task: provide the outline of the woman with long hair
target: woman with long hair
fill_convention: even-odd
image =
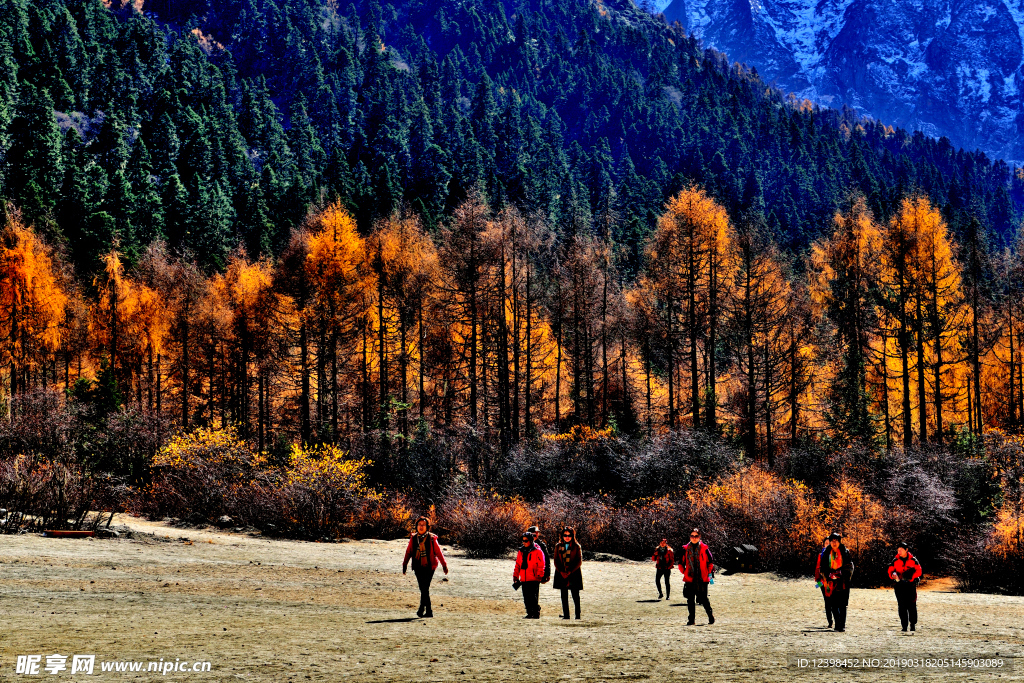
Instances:
[[[553,549],[555,572],[553,587],[561,592],[561,599],[563,611],[561,618],[570,619],[568,600],[568,596],[571,591],[575,609],[575,619],[581,619],[581,613],[579,592],[583,589],[583,582],[581,570],[582,558],[582,550],[580,545],[576,540],[574,528],[567,526],[563,528],[559,542]]]
[[[845,631],[846,619],[850,593],[850,589],[854,566],[851,554],[842,542],[842,535],[838,532],[832,532],[829,537],[829,545],[822,550],[819,561],[822,590],[825,597],[826,607],[832,615],[834,624],[834,630],[838,632]]]
[[[430,522],[428,518],[421,516],[416,523],[416,530],[410,537],[402,567],[402,574],[406,574],[408,565],[411,561],[420,591],[420,605],[417,613],[418,617],[433,618],[429,590],[433,575],[439,563],[443,566],[444,574],[448,574],[447,564],[435,534],[430,532]]]

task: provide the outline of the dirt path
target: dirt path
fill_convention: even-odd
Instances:
[[[930,590],[920,595],[921,629],[915,634],[901,634],[892,591],[854,590],[846,634],[825,631],[820,597],[810,580],[782,580],[770,575],[719,576],[709,592],[718,623],[708,628],[699,609],[697,627],[687,627],[680,576],[674,579],[673,602],[654,602],[653,567],[637,563],[584,563],[583,621],[562,622],[556,591],[542,587],[542,620],[524,622],[520,594],[511,590],[511,560],[471,560],[450,552],[451,580],[434,577],[434,620],[411,619],[419,600],[414,577],[399,571],[405,541],[326,544],[267,540],[239,534],[176,529],[127,517],[120,520],[157,538],[65,540],[29,535],[0,537],[0,680],[375,681],[501,681],[730,680],[734,681],[931,679],[936,680],[1024,679],[1024,599]],[[983,656],[1017,656],[1013,670],[942,669],[830,671],[799,669],[792,657]],[[96,654],[96,674],[85,676],[62,673],[27,676],[15,674],[16,655],[54,654]],[[209,673],[99,673],[100,660],[160,661],[210,661]]]

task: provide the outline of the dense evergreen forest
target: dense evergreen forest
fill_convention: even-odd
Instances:
[[[604,505],[633,505],[607,549],[642,554],[659,519],[684,528],[695,514],[719,529],[719,541],[773,543],[772,566],[801,568],[827,526],[857,529],[866,552],[882,552],[896,534],[930,544],[939,561],[944,527],[973,534],[970,549],[943,564],[951,572],[996,547],[1011,564],[1021,555],[1024,398],[1024,275],[1017,229],[1024,210],[1024,174],[984,155],[786,97],[747,70],[624,0],[353,4],[307,0],[182,1],[10,0],[0,7],[0,286],[0,358],[7,420],[0,420],[0,502],[10,509],[42,509],[56,485],[59,499],[200,520],[223,513],[302,535],[350,533],[355,519],[401,519],[400,511],[437,504],[453,526],[477,514],[488,538],[513,538],[518,530],[484,523],[556,494],[585,497],[565,508],[592,510],[586,496],[605,495]],[[73,497],[61,487],[102,478],[102,495]],[[1014,591],[996,566],[977,586]],[[381,491],[406,498],[366,513]],[[474,486],[521,498],[498,504]],[[772,529],[792,529],[789,545],[773,539]]]
[[[400,207],[410,207],[431,230],[478,186],[494,206],[510,205],[546,216],[561,237],[600,231],[603,220],[627,252],[626,273],[636,273],[642,244],[666,199],[691,180],[700,183],[731,212],[752,208],[763,211],[768,228],[786,248],[799,249],[821,233],[851,188],[864,194],[873,213],[886,220],[907,192],[919,188],[938,206],[960,236],[972,214],[999,239],[1012,237],[1024,205],[1024,180],[1006,165],[928,138],[787,99],[748,71],[623,0],[601,4],[587,0],[354,3],[314,0],[152,0],[108,8],[98,0],[10,0],[0,10],[0,194],[22,208],[27,220],[66,249],[81,274],[96,272],[100,254],[116,242],[132,264],[153,239],[165,239],[174,253],[191,252],[207,268],[223,268],[228,253],[241,241],[252,257],[280,253],[311,202],[338,198],[353,211],[363,232]]]

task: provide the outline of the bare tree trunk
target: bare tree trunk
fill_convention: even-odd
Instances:
[[[533,347],[532,342],[532,277],[530,265],[526,264],[526,297],[525,301],[526,309],[526,357],[525,380],[524,411],[524,429],[527,439],[532,437],[531,409],[532,405],[532,376],[533,364],[532,351]]]
[[[310,407],[310,389],[307,329],[304,318],[299,327],[300,377],[300,400],[299,404],[300,438],[303,445],[311,443]]]
[[[928,440],[926,383],[925,376],[924,343],[924,328],[920,293],[916,297],[916,318],[915,323],[918,385],[919,419],[920,442],[925,444]]]
[[[418,369],[418,385],[419,403],[418,416],[421,421],[424,419],[424,411],[426,402],[426,398],[424,380],[425,373],[424,369],[425,349],[424,339],[423,302],[424,297],[421,293],[417,301],[417,307],[418,349],[419,358]]]

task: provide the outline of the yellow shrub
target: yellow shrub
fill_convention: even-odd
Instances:
[[[885,522],[886,508],[872,496],[866,493],[856,484],[844,478],[834,489],[825,514],[825,521],[829,529],[840,531],[844,537],[844,543],[857,553],[873,541],[886,541]]]
[[[378,493],[366,485],[367,477],[366,470],[372,463],[365,458],[355,459],[348,459],[348,453],[333,445],[324,445],[306,448],[293,445],[286,477],[287,484],[324,490],[331,489],[342,491],[365,500],[373,500],[379,497]]]
[[[212,466],[223,467],[236,471],[241,468],[260,467],[263,463],[261,457],[253,453],[232,428],[222,429],[199,428],[191,432],[176,436],[155,455],[153,465],[180,469],[192,469]]]
[[[1024,546],[1021,539],[1024,534],[1024,500],[1020,499],[1015,500],[1011,499],[1005,501],[996,512],[996,516],[988,540],[988,549],[1003,558],[1020,557]]]
[[[596,430],[588,426],[574,425],[569,432],[555,435],[545,435],[544,438],[551,441],[566,443],[586,443],[611,438],[615,434],[611,426],[601,430]]]

